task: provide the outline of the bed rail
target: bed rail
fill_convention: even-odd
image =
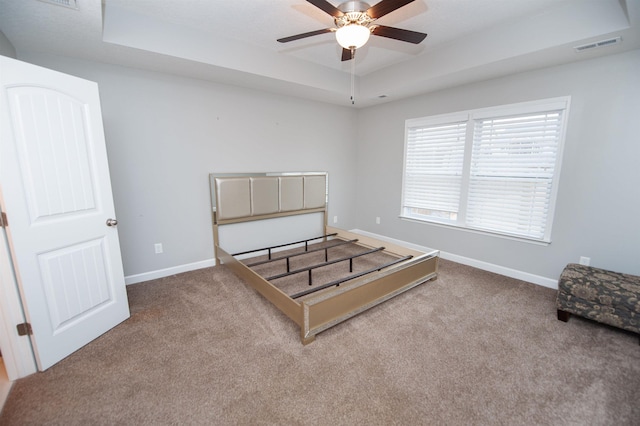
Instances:
[[[272,246],[263,248],[256,249],[232,254],[232,256],[236,256],[254,253],[263,251],[268,250],[268,259],[271,259],[271,254],[273,249],[287,247],[287,246],[296,245],[300,244],[305,243],[305,251],[308,251],[308,242],[320,239],[326,239],[327,237],[336,236],[337,234],[338,233],[326,234],[322,236],[315,237],[294,242],[277,245]]]
[[[286,259],[287,263],[287,272],[290,270],[289,259],[300,256],[320,251],[325,251],[325,261],[328,261],[328,251],[329,249],[356,242],[359,240],[354,239],[352,240],[339,241],[338,243],[323,247],[313,249],[309,250],[307,246],[304,252],[296,253],[273,258],[268,258],[270,259],[245,264],[249,267],[253,267],[277,261]]]
[[[350,272],[353,272],[353,259],[356,258],[381,251],[385,249],[384,247],[378,247],[364,252],[344,257],[330,261],[325,261],[325,262],[292,271],[290,271],[265,278],[269,281],[282,278],[304,272],[308,272],[309,279],[308,281],[308,285],[312,285],[312,276],[311,272],[316,269],[342,262],[349,260],[350,264]]]

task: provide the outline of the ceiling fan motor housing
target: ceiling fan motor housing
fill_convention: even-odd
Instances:
[[[367,27],[374,21],[366,12],[370,7],[370,5],[362,1],[348,1],[340,4],[337,8],[344,13],[342,16],[334,18],[335,23],[338,28],[351,24],[355,24]]]

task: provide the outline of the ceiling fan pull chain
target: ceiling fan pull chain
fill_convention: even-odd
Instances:
[[[352,63],[351,64],[351,100],[353,106],[355,103],[355,48],[351,48]]]

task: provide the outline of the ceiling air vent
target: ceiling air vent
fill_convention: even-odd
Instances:
[[[620,36],[614,38],[603,40],[574,47],[576,52],[581,52],[583,51],[601,47],[608,46],[616,44],[621,43],[622,40]]]
[[[61,6],[72,9],[78,9],[78,0],[38,0],[42,2],[56,5]]]

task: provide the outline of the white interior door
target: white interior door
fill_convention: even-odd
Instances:
[[[129,311],[116,225],[107,226],[108,220],[115,217],[97,84],[71,76],[0,56],[0,126],[0,202],[8,217],[7,233],[26,316],[33,330],[32,341],[39,369],[44,370],[129,317]]]

